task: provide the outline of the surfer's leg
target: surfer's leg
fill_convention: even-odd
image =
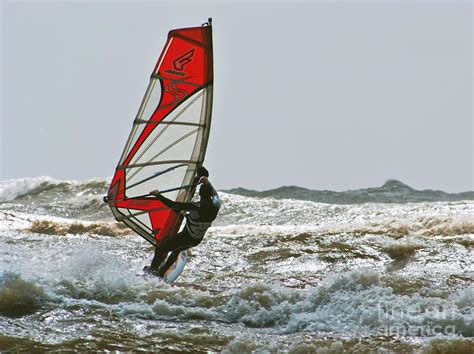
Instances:
[[[160,265],[164,260],[169,251],[170,250],[166,247],[156,247],[154,257],[150,266],[150,269],[153,271],[159,270],[158,269]]]
[[[155,253],[150,267],[152,271],[156,271],[158,270],[160,266],[166,258],[167,254],[174,249],[180,246],[179,241],[179,237],[178,239],[179,234],[176,235],[170,238],[161,245],[160,246],[155,248]]]
[[[163,277],[166,272],[178,258],[180,252],[195,246],[199,244],[202,239],[196,239],[190,236],[186,228],[184,230],[177,234],[175,238],[176,242],[172,243],[176,247],[170,247],[171,254],[168,257],[166,261],[163,266],[159,268],[158,272],[159,276]]]
[[[182,242],[182,238],[180,236],[181,232],[171,237],[160,246],[155,248],[155,254],[150,267],[150,271],[157,272],[169,252],[183,246]]]
[[[166,272],[176,261],[178,257],[180,252],[190,248],[190,246],[186,246],[179,248],[171,252],[166,261],[159,269],[157,274],[161,277],[163,277]]]

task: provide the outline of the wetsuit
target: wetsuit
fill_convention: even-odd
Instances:
[[[201,197],[201,200],[197,203],[192,202],[188,203],[175,202],[161,195],[156,195],[156,197],[171,209],[181,211],[190,211],[186,216],[186,224],[182,231],[166,240],[163,244],[155,248],[155,254],[150,268],[152,272],[157,272],[159,276],[163,277],[167,270],[176,260],[180,252],[192,247],[197,246],[202,240],[207,230],[216,217],[220,207],[220,200],[218,195],[214,189],[214,193],[211,197],[205,198]],[[170,252],[172,252],[167,259],[164,265],[160,267],[166,256]]]

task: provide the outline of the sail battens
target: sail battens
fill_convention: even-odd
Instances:
[[[193,164],[197,164],[198,162],[199,161],[185,160],[167,160],[165,161],[157,161],[144,163],[128,164],[130,165],[120,166],[116,168],[119,169],[127,169],[143,167],[160,165],[169,164],[188,164],[186,165]]]
[[[137,124],[155,124],[174,125],[184,125],[198,127],[205,127],[205,124],[196,123],[186,122],[171,122],[163,121],[157,122],[142,120],[135,120],[134,123]]]

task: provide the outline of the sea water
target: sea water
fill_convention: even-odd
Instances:
[[[371,202],[334,203],[334,198],[325,202],[288,199],[292,194],[254,197],[221,192],[222,210],[202,243],[191,251],[185,270],[175,283],[167,284],[143,273],[142,268],[151,262],[153,246],[114,219],[102,198],[106,193],[108,181],[99,179],[82,182],[54,180],[50,178],[26,178],[0,181],[0,350],[160,351],[174,352],[276,353],[403,352],[470,353],[474,351],[474,288],[474,200],[463,200],[406,202],[409,191],[390,188],[391,204],[373,197]]]

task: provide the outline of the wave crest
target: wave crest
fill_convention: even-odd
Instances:
[[[60,182],[48,177],[37,177],[33,178],[26,178],[16,179],[0,180],[0,202],[5,202],[13,200],[28,193],[46,189],[52,186],[59,184]]]
[[[41,177],[37,177],[14,179],[0,180],[0,202],[5,202],[17,199],[27,195],[33,196],[31,195],[53,198],[63,199],[69,194],[79,195],[90,194],[104,194],[108,187],[108,180],[104,179],[94,179],[83,181],[63,181],[54,179],[46,176]]]
[[[19,275],[5,271],[0,277],[0,314],[9,317],[19,317],[31,314],[37,311],[48,299],[48,297],[43,290],[43,289],[32,283],[21,279]]]

